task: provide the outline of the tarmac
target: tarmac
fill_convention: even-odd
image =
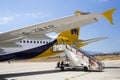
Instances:
[[[102,61],[104,62],[106,67],[105,68],[103,72],[92,72],[76,71],[62,71],[58,69],[55,68],[56,64],[56,62],[11,62],[10,64],[6,62],[4,62],[0,63],[0,80],[120,80],[120,60],[112,60],[110,61]]]

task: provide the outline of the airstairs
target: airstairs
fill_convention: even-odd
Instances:
[[[60,62],[57,63],[57,67],[55,68],[60,68],[62,70],[69,69],[78,70],[76,69],[81,69],[85,71],[103,71],[104,69],[104,64],[101,62],[97,60],[93,57],[91,56],[86,52],[82,50],[75,47],[76,46],[72,46],[65,44],[61,44],[59,45],[54,45],[53,47],[53,51],[64,51],[65,57],[66,55],[66,59],[64,61]]]

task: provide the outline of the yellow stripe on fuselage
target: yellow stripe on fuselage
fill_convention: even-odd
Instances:
[[[61,52],[53,52],[53,46],[51,46],[51,47],[39,55],[32,59],[43,58],[44,58],[52,56],[63,53]]]

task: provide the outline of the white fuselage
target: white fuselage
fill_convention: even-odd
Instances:
[[[0,48],[0,54],[6,54],[18,52],[32,49],[38,47],[45,45],[53,41],[55,39],[43,40],[32,40],[28,39],[24,39],[16,43],[17,44],[23,46],[21,47],[17,47],[13,48],[15,47],[7,48]]]

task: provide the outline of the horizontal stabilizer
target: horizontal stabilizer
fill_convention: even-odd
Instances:
[[[87,40],[83,40],[78,43],[80,44],[87,44],[99,41],[106,39],[108,39],[108,37],[98,37],[100,38],[96,38]]]
[[[102,13],[103,17],[104,16],[112,25],[113,23],[112,15],[116,9],[114,8],[112,8],[112,9]]]

